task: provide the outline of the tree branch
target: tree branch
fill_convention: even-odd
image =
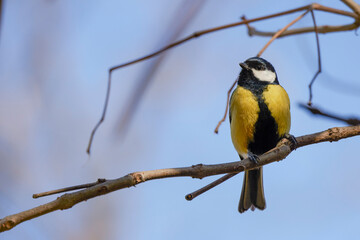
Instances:
[[[12,215],[0,219],[0,232],[6,231],[11,229],[17,225],[23,222],[40,216],[58,210],[63,210],[68,209],[79,203],[95,197],[99,196],[124,188],[130,187],[146,181],[157,179],[174,177],[187,176],[200,179],[208,176],[227,173],[234,173],[252,169],[256,167],[268,164],[272,162],[279,161],[283,159],[292,152],[289,140],[284,139],[279,146],[260,156],[258,165],[256,165],[248,159],[245,160],[221,164],[207,165],[200,164],[189,167],[161,169],[157,170],[145,171],[131,173],[117,179],[107,181],[77,192],[65,194],[50,202],[28,210]],[[360,135],[360,126],[352,126],[350,127],[337,127],[329,129],[325,131],[308,135],[297,137],[298,148],[308,145],[327,141],[331,142],[350,137]]]

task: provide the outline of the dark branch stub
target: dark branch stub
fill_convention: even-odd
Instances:
[[[353,126],[360,125],[360,118],[352,117],[348,118],[342,117],[338,115],[332,114],[319,109],[313,106],[309,106],[305,104],[299,104],[299,106],[309,111],[313,114],[322,116],[337,120],[341,121]]]

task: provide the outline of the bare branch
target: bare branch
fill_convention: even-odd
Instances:
[[[63,210],[68,209],[79,203],[95,197],[103,195],[124,188],[130,187],[146,181],[165,178],[185,176],[189,176],[195,178],[202,178],[213,175],[228,173],[235,173],[247,170],[281,160],[291,153],[291,144],[288,140],[284,139],[280,145],[259,157],[259,164],[256,165],[248,159],[229,163],[209,165],[198,164],[190,167],[161,169],[156,170],[137,172],[131,173],[123,177],[116,179],[107,181],[77,192],[65,194],[50,202],[28,210],[12,215],[0,219],[0,232],[9,230],[23,222],[40,216],[58,210]],[[302,147],[308,145],[327,141],[331,142],[350,137],[360,135],[360,126],[353,126],[349,127],[337,127],[329,129],[325,131],[308,135],[297,137],[298,147]]]

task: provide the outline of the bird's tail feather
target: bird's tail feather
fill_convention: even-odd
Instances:
[[[260,168],[252,170],[246,171],[245,170],[244,179],[240,200],[238,209],[241,214],[250,208],[253,210],[256,208],[263,210],[265,209],[266,205],[264,193],[263,182],[263,170],[261,166]]]

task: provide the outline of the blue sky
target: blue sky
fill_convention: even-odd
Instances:
[[[223,113],[228,89],[240,71],[238,63],[256,54],[269,39],[260,37],[248,37],[245,27],[239,27],[204,36],[169,51],[146,92],[130,125],[125,139],[121,141],[116,129],[122,109],[148,63],[145,62],[114,72],[110,103],[106,120],[97,133],[90,159],[85,152],[90,131],[100,116],[105,95],[108,68],[157,50],[175,15],[181,9],[183,1],[157,1],[6,1],[3,11],[0,41],[0,172],[0,214],[4,216],[28,209],[49,201],[55,197],[34,200],[30,197],[34,193],[93,181],[98,178],[116,178],[134,171],[236,161],[238,157],[232,145],[227,120],[221,127],[218,136],[212,132]],[[237,208],[242,182],[242,173],[189,203],[183,199],[186,194],[203,186],[218,177],[202,179],[180,178],[151,181],[79,204],[69,210],[55,212],[20,225],[2,235],[7,239],[215,239],[223,238],[280,239],[326,239],[355,238],[360,234],[359,175],[360,164],[356,152],[360,140],[356,137],[338,142],[318,144],[298,149],[285,160],[264,167],[264,179],[267,210],[238,214]],[[324,130],[336,126],[345,126],[340,122],[314,117],[298,107],[298,103],[305,103],[308,99],[308,84],[317,68],[316,46],[314,33],[276,40],[262,55],[276,67],[279,80],[290,96],[292,113],[292,134],[297,136]],[[359,116],[358,52],[360,52],[359,37],[352,31],[320,35],[323,71],[314,85],[314,104],[344,116]],[[196,31],[237,21],[244,13],[249,19],[309,4],[311,1],[276,1],[230,1],[207,1],[194,19],[181,35],[183,37]],[[278,30],[298,15],[294,14],[253,25],[268,30]],[[350,23],[352,19],[323,13],[316,13],[318,24],[333,24]],[[319,1],[326,6],[348,10],[340,1]],[[295,25],[299,27],[312,25],[312,17],[308,16]]]

